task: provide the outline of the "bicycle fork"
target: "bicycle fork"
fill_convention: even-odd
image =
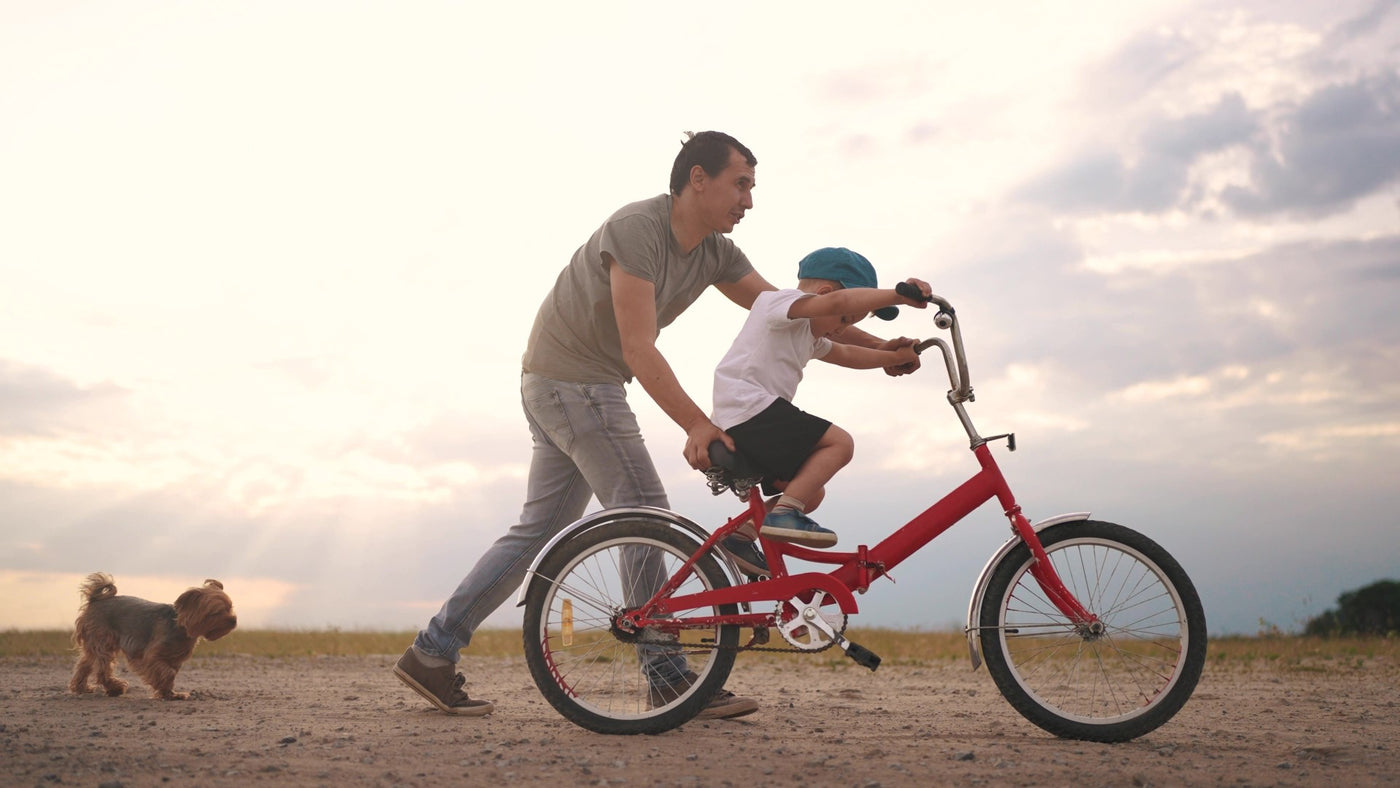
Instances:
[[[1098,616],[1085,607],[1064,584],[1049,558],[1038,536],[1039,531],[1051,525],[1088,519],[1089,512],[1065,514],[1032,524],[1025,517],[989,449],[986,440],[974,441],[973,450],[983,470],[992,480],[993,492],[1009,521],[1013,535],[988,561],[977,581],[969,605],[966,632],[973,669],[980,667],[981,659],[978,637],[982,629],[979,618],[985,592],[991,577],[1001,563],[1014,548],[1024,542],[1032,556],[1030,572],[1048,599],[1066,618],[1082,638],[1091,639],[1103,635],[1104,627]]]
[[[1030,550],[1034,559],[1030,571],[1051,602],[1072,622],[1082,637],[1097,637],[1103,633],[1103,625],[1097,615],[1086,609],[1065,586],[1050,561],[1035,531],[1021,512],[1017,505],[1009,514],[1013,529]]]
[[[1064,585],[1051,563],[1035,530],[1023,514],[988,447],[985,439],[974,447],[974,453],[983,469],[993,480],[994,493],[1010,522],[1012,530],[1029,548],[1034,559],[1030,571],[1053,604],[1072,622],[1082,635],[1101,634],[1102,626],[1097,616],[1084,607]],[[1013,442],[1015,437],[1005,435]]]

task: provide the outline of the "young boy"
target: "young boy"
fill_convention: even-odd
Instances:
[[[923,308],[927,303],[904,298],[891,289],[876,289],[876,274],[868,259],[846,248],[820,248],[798,262],[798,288],[763,292],[758,296],[738,337],[715,371],[713,422],[731,436],[739,452],[763,470],[765,494],[782,493],[760,527],[762,536],[815,547],[835,546],[838,536],[805,514],[819,506],[826,484],[854,455],[851,435],[830,422],[797,409],[791,402],[807,361],[814,358],[848,368],[873,369],[902,365],[917,359],[911,346],[883,351],[830,341],[872,311],[880,319],[893,320],[899,303]],[[927,284],[913,278],[907,281],[928,296]]]

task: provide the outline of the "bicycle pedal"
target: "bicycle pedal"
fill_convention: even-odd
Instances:
[[[883,658],[856,643],[846,640],[841,644],[847,656],[860,665],[867,668],[873,672],[877,669]]]

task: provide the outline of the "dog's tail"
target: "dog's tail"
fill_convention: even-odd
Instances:
[[[110,598],[116,595],[117,590],[112,577],[108,573],[92,573],[87,577],[80,590],[85,608],[88,603]]]
[[[80,593],[83,599],[75,625],[72,641],[75,648],[79,650],[83,649],[85,640],[88,636],[83,625],[84,616],[90,604],[96,601],[107,599],[115,596],[117,590],[112,577],[105,573],[93,573],[88,576],[80,588]]]

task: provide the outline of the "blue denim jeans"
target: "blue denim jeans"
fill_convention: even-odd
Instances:
[[[534,440],[525,501],[518,524],[511,527],[482,556],[423,631],[418,632],[414,645],[423,652],[455,661],[481,622],[517,591],[531,562],[552,536],[581,517],[590,498],[596,495],[604,508],[641,505],[669,508],[668,500],[621,385],[568,383],[524,372],[522,376],[522,405]],[[672,669],[660,668],[659,673],[672,674]],[[684,670],[684,661],[674,667]]]

